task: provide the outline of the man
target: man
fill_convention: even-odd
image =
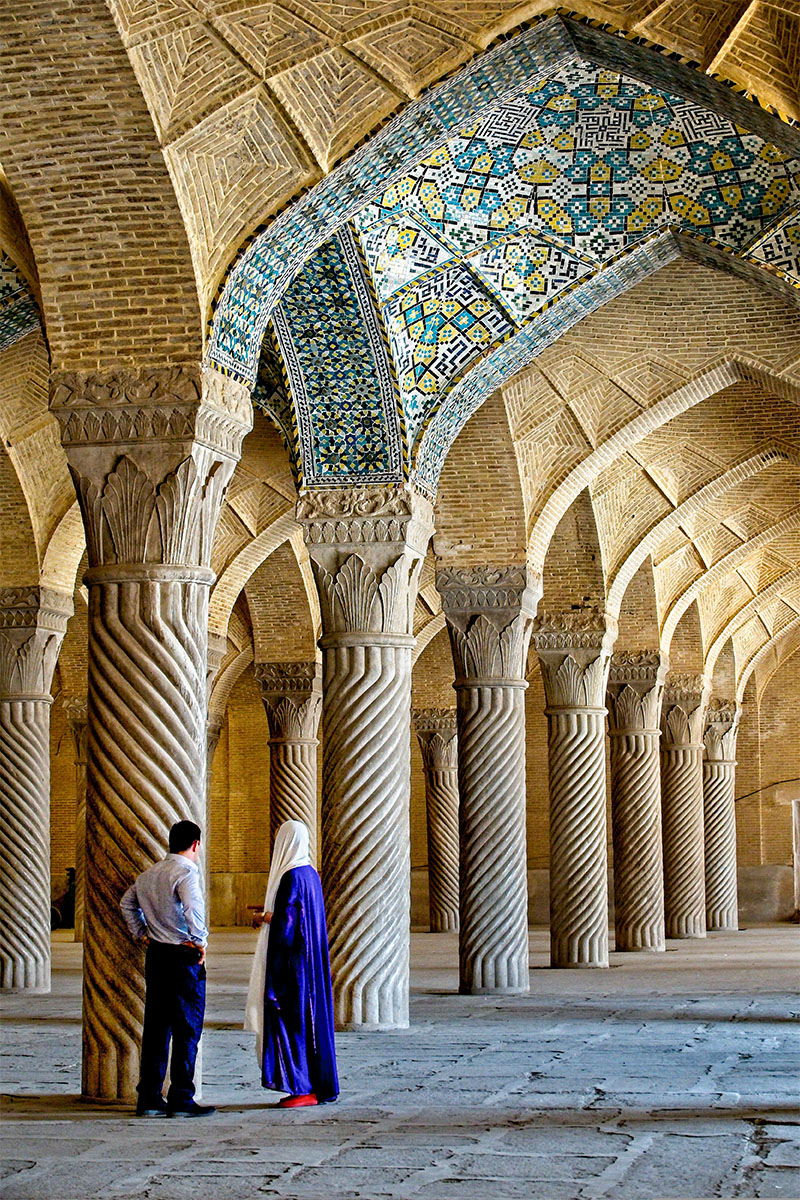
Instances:
[[[179,821],[169,832],[169,853],[164,860],[142,872],[121,899],[120,906],[132,937],[146,944],[145,978],[146,992],[136,1116],[198,1117],[214,1114],[214,1107],[198,1105],[194,1100],[194,1070],[205,1010],[205,950],[207,938],[203,895],[198,864],[201,829],[192,821]],[[167,1066],[170,1038],[172,1042],[170,1085],[166,1102],[161,1093]]]

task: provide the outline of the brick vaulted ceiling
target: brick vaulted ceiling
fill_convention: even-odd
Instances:
[[[497,39],[556,9],[542,0],[439,0],[427,4],[403,0],[110,0],[110,6],[160,140],[189,234],[201,303],[205,308],[242,239],[326,173],[408,101],[467,62]],[[735,85],[790,119],[800,117],[800,8],[795,0],[776,2],[729,0],[611,0],[607,3],[575,3],[570,8],[691,62],[702,71]]]

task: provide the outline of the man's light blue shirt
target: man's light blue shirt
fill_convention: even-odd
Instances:
[[[133,937],[138,940],[148,937],[159,943],[176,944],[192,942],[199,946],[206,946],[208,934],[205,923],[205,907],[198,865],[182,855],[170,853],[165,859],[144,871],[122,897],[120,906],[127,925]]]

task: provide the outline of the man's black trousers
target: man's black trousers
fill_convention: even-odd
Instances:
[[[146,992],[141,1054],[140,1079],[138,1086],[139,1105],[144,1106],[160,1100],[171,1042],[170,1086],[166,1102],[172,1107],[184,1107],[192,1101],[195,1091],[193,1079],[198,1045],[202,1031],[205,1006],[206,978],[205,966],[198,963],[198,951],[192,947],[151,942],[146,951],[145,972]]]

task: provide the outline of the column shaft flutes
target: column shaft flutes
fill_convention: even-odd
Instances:
[[[670,938],[693,938],[706,936],[705,901],[702,768],[703,754],[702,731],[707,698],[702,677],[668,675],[662,706],[661,772],[666,936]]]
[[[452,709],[415,710],[413,718],[422,754],[425,773],[428,862],[429,915],[431,932],[457,931],[459,927],[459,808],[456,710]]]
[[[608,885],[605,749],[605,696],[611,647],[616,633],[616,623],[597,609],[586,609],[556,614],[543,614],[537,618],[534,635],[547,700],[550,797],[550,867],[551,965],[555,967],[608,967]]]
[[[326,896],[335,1017],[338,1029],[389,1028],[408,1025],[410,904],[409,800],[410,794],[410,698],[413,613],[422,561],[432,528],[431,504],[409,488],[391,486],[365,489],[329,489],[304,493],[297,506],[319,592],[322,618],[323,694],[322,880]]]
[[[706,919],[708,930],[738,930],[737,847],[735,809],[735,755],[738,724],[738,713],[734,701],[714,700],[710,704],[706,717],[705,743],[706,755],[703,765],[703,786]]]
[[[612,658],[608,689],[613,850],[614,858],[615,949],[629,951],[663,951],[665,947],[664,902],[659,743],[660,737],[659,721],[665,668],[658,653],[645,651],[634,654],[615,654]]]
[[[309,830],[312,862],[316,860],[317,824],[317,735],[322,699],[320,671],[315,662],[256,663],[255,675],[260,684],[270,730],[270,839],[272,845],[278,829],[284,821],[292,819],[304,822]]]
[[[41,587],[1,589],[0,596],[0,863],[4,882],[0,891],[0,989],[50,991],[50,918],[51,898],[50,853],[50,686],[68,615],[73,610],[69,598]]]
[[[477,566],[439,569],[437,577],[453,653],[457,702],[460,851],[460,911],[459,932],[460,990],[465,993],[522,992],[529,990],[528,910],[526,831],[524,672],[532,622],[539,591],[525,566]]]

